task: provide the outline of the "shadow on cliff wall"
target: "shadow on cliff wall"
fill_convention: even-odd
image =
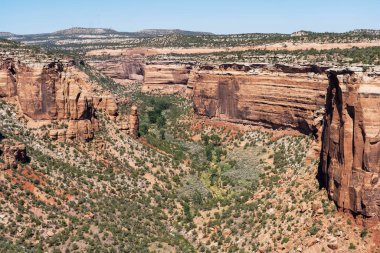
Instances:
[[[320,160],[316,177],[319,183],[319,187],[328,189],[328,185],[329,179],[328,174],[328,170],[330,166],[330,139],[331,123],[333,116],[334,104],[337,107],[339,115],[340,121],[342,118],[342,91],[339,85],[339,81],[336,73],[330,72],[328,75],[329,83],[327,88],[325,106],[325,113],[323,121],[323,126],[321,138],[321,143]]]

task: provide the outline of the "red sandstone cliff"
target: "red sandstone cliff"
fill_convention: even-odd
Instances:
[[[15,99],[18,103],[23,114],[32,120],[59,120],[67,121],[68,129],[58,129],[52,130],[49,134],[51,138],[61,140],[70,139],[91,140],[98,125],[95,115],[95,110],[104,110],[112,117],[117,117],[117,106],[114,99],[111,95],[98,94],[93,91],[93,88],[84,74],[78,71],[72,66],[68,64],[65,65],[59,62],[52,62],[47,64],[39,63],[33,63],[25,64],[18,62],[14,62],[11,58],[0,63],[0,96]]]
[[[178,93],[187,95],[193,99],[195,112],[199,115],[233,122],[260,125],[272,128],[292,128],[307,134],[314,133],[318,130],[321,123],[325,99],[325,92],[327,84],[326,68],[313,65],[299,66],[259,64],[229,64],[196,66],[191,63],[159,62],[151,62],[146,64],[144,82],[142,90],[146,92],[155,92],[169,94]]]
[[[339,207],[378,221],[380,217],[380,122],[379,114],[380,110],[380,77],[376,75],[370,76],[361,72],[356,72],[346,69],[329,71],[329,85],[327,90],[325,123],[322,143],[321,170],[323,181],[328,190],[330,198],[334,200]]]
[[[330,196],[340,208],[352,211],[355,214],[380,220],[380,120],[379,116],[380,106],[380,71],[364,72],[359,68],[336,70],[311,65],[307,66],[298,66],[255,64],[251,65],[237,64],[223,64],[218,66],[194,66],[190,73],[181,76],[181,90],[184,86],[193,99],[195,112],[199,115],[240,123],[263,125],[272,128],[291,128],[307,134],[320,132],[324,115],[324,127],[322,139],[321,168],[321,176]],[[172,83],[178,69],[183,70],[184,65],[174,66],[172,64],[152,63],[146,69],[144,91],[173,92]]]
[[[194,108],[197,114],[209,117],[215,117],[232,122],[262,125],[273,128],[292,128],[308,134],[317,130],[315,124],[316,112],[324,107],[324,99],[327,79],[323,69],[311,66],[295,67],[280,65],[275,66],[267,65],[256,65],[224,64],[216,67],[208,66],[201,67],[192,74],[188,85],[193,91]]]
[[[193,68],[193,63],[167,62],[152,62],[146,64],[145,69],[144,83],[141,91],[148,92],[157,92],[167,94],[183,93],[186,91],[189,78]]]
[[[88,64],[96,69],[105,75],[115,79],[120,80],[125,79],[137,81],[142,81],[144,77],[144,65],[141,59],[132,59],[126,58],[128,59],[121,59],[101,60],[97,60],[89,61]]]

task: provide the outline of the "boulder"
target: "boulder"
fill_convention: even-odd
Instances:
[[[339,246],[337,238],[333,236],[329,236],[327,240],[327,245],[330,249],[335,250],[336,250],[340,247]]]

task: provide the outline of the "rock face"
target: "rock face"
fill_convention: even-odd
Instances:
[[[88,62],[90,66],[94,67],[96,69],[105,75],[115,79],[126,79],[131,80],[142,81],[144,77],[144,65],[142,60],[136,59],[130,59],[118,59],[108,60],[94,61]]]
[[[114,98],[112,96],[108,96],[106,95],[104,96],[99,96],[93,97],[94,108],[97,110],[101,110],[106,112],[109,116],[114,117],[116,117],[118,114],[118,108]]]
[[[64,129],[50,130],[49,135],[54,139],[60,140],[69,139],[91,140],[98,125],[95,114],[96,110],[101,110],[105,111],[112,117],[117,117],[117,106],[115,101],[111,95],[96,94],[81,72],[75,70],[75,68],[67,64],[65,65],[60,62],[23,64],[19,62],[15,63],[12,59],[8,59],[0,64],[0,96],[5,97],[14,98],[18,101],[20,108],[24,115],[33,120],[56,120],[68,122],[68,128]]]
[[[299,66],[255,64],[250,65],[240,64],[224,64],[216,66],[191,66],[192,70],[188,74],[188,68],[183,72],[184,64],[175,67],[172,63],[166,64],[152,63],[146,67],[145,91],[173,92],[172,83],[178,83],[190,93],[194,103],[194,110],[199,115],[234,122],[261,125],[272,128],[291,128],[306,134],[319,133],[323,125],[320,178],[328,191],[330,198],[334,200],[338,207],[377,221],[380,215],[380,71],[376,70],[364,73],[361,67],[337,70],[312,65]],[[174,81],[177,70],[184,75]]]
[[[16,74],[15,65],[12,59],[5,59],[7,60],[1,62],[0,65],[0,97],[8,97],[15,96],[17,92]]]
[[[61,142],[67,141],[66,140],[66,129],[53,129],[49,131],[49,137],[53,140],[57,140]]]
[[[317,131],[316,120],[316,113],[324,107],[324,99],[327,80],[324,70],[315,66],[295,67],[280,65],[256,65],[224,64],[219,66],[200,66],[191,76],[187,87],[192,90],[195,112],[199,115],[221,119],[232,122],[262,125],[272,128],[292,128],[307,134]]]
[[[150,62],[146,63],[145,70],[144,83],[141,91],[148,92],[152,92],[168,94],[185,93],[191,72],[193,67],[193,63],[167,62]]]
[[[145,68],[145,78],[142,90],[146,92],[157,92],[166,94],[181,93],[193,98],[195,112],[199,115],[211,118],[217,118],[231,122],[261,125],[273,128],[292,128],[307,134],[315,132],[319,129],[322,119],[321,111],[324,107],[325,99],[325,90],[327,85],[326,68],[313,65],[298,66],[259,64],[236,64],[206,65],[196,66],[192,63],[160,62],[149,62]]]
[[[380,214],[380,119],[380,77],[375,75],[371,76],[351,69],[329,70],[329,85],[327,90],[325,122],[323,136],[321,160],[321,169],[322,179],[328,191],[330,198],[334,200],[340,208],[352,211],[353,213],[379,220]]]
[[[2,169],[16,168],[18,163],[24,163],[28,161],[28,158],[26,154],[26,149],[25,145],[22,144],[15,141],[7,140],[9,139],[5,139],[0,142],[0,156],[4,162],[1,166],[4,168]]]
[[[130,135],[136,138],[138,137],[139,133],[139,125],[138,110],[136,106],[132,106],[131,109],[129,120],[129,127]]]

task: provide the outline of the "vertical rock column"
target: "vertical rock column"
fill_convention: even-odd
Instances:
[[[327,189],[330,197],[340,209],[349,210],[356,215],[360,215],[375,220],[379,220],[380,212],[380,123],[379,115],[380,111],[380,78],[369,77],[361,72],[357,73],[347,70],[332,70],[329,74],[329,84],[326,97],[326,111],[323,140],[321,167],[323,182]]]
[[[139,134],[139,124],[138,111],[136,106],[132,106],[131,108],[131,112],[129,118],[129,127],[130,135],[134,137],[135,138],[137,138]]]

